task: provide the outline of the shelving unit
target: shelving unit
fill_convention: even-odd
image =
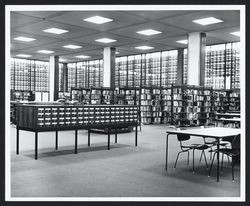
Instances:
[[[212,124],[213,120],[213,112],[211,95],[212,93],[212,88],[208,88],[193,86],[189,86],[185,85],[183,86],[173,86],[171,98],[172,98],[172,106],[171,110],[172,124],[180,126],[189,126],[208,125]]]
[[[141,90],[141,95],[140,99],[141,103],[140,109],[141,113],[141,122],[144,124],[151,124],[152,122],[152,104],[152,88],[150,87],[143,87]]]
[[[162,87],[161,94],[161,106],[162,116],[161,123],[165,124],[170,123],[171,123],[171,117],[172,101],[172,95],[171,97],[172,91],[172,87],[164,87],[163,89]]]

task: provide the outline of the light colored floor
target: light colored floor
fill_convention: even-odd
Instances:
[[[39,133],[39,156],[38,160],[34,160],[34,133],[24,131],[20,131],[20,154],[16,156],[15,151],[16,140],[15,142],[16,129],[12,124],[11,129],[11,196],[14,197],[236,197],[240,195],[240,187],[239,166],[236,166],[235,171],[236,182],[231,182],[231,167],[225,160],[224,170],[221,176],[220,183],[216,182],[216,170],[215,166],[211,177],[208,177],[208,170],[206,169],[204,161],[199,163],[200,151],[196,152],[195,167],[196,173],[192,174],[192,160],[189,166],[186,165],[187,154],[182,154],[179,159],[178,164],[176,169],[173,168],[176,156],[179,150],[179,144],[174,136],[169,140],[169,169],[167,173],[165,170],[165,151],[166,125],[144,125],[138,135],[138,147],[134,147],[134,133],[118,134],[118,144],[114,144],[114,135],[111,136],[111,150],[107,151],[107,136],[100,134],[91,134],[91,147],[87,147],[87,131],[83,130],[79,131],[78,140],[78,154],[74,154],[74,131],[65,131],[59,132],[59,150],[55,151],[54,147],[55,141],[54,137],[56,133],[52,132]],[[194,141],[199,141],[197,137]]]

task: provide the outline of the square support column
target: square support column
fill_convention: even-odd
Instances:
[[[68,68],[66,63],[63,63],[63,91],[66,92],[68,91]]]
[[[183,71],[184,55],[184,49],[180,48],[179,50],[178,48],[177,64],[177,85],[182,85],[183,83],[183,75],[184,69]]]
[[[51,56],[49,60],[49,66],[50,74],[49,72],[50,77],[49,86],[50,97],[49,100],[52,101],[56,101],[58,99],[59,87],[59,57],[57,56]]]
[[[106,87],[115,88],[115,48],[109,47],[105,47],[103,53],[103,86]]]
[[[188,34],[188,65],[187,80],[187,84],[190,85],[204,86],[205,84],[205,59],[206,39],[206,33],[195,32],[193,33]]]

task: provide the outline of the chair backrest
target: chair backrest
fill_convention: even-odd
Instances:
[[[233,149],[238,149],[239,151],[240,147],[240,134],[238,134],[238,135],[226,137],[221,140],[230,142]]]
[[[235,149],[240,150],[240,134],[239,134],[235,136],[234,137],[231,144],[232,144],[232,148]]]
[[[178,141],[185,141],[190,139],[190,135],[188,134],[177,134],[177,137]]]

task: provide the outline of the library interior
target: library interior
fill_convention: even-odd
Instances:
[[[177,10],[128,9],[114,10],[88,10],[79,8],[79,10],[56,9],[52,10],[10,10],[10,49],[8,87],[9,97],[9,129],[10,177],[10,198],[48,198],[52,197],[87,198],[146,198],[175,197],[234,198],[241,197],[242,178],[241,143],[244,137],[241,129],[244,111],[242,107],[242,82],[240,25],[240,10],[205,10]]]

